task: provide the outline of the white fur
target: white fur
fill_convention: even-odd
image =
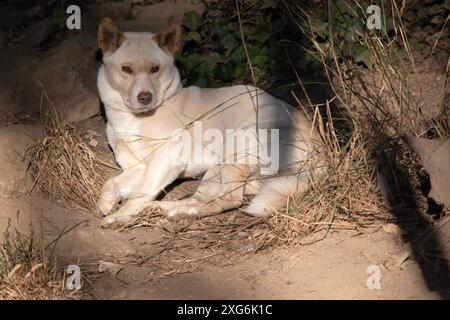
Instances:
[[[127,222],[146,207],[163,208],[171,218],[198,217],[218,213],[241,206],[245,195],[256,195],[246,210],[250,215],[265,216],[284,206],[288,197],[296,195],[307,187],[307,176],[314,171],[324,172],[315,168],[321,165],[320,156],[317,152],[321,145],[320,136],[303,114],[296,109],[260,90],[249,86],[237,86],[215,89],[202,89],[195,87],[181,88],[179,74],[173,63],[173,58],[157,45],[151,33],[124,33],[126,39],[116,51],[106,56],[98,75],[98,89],[105,108],[108,121],[107,136],[117,161],[123,170],[122,174],[109,180],[103,188],[98,204],[99,211],[104,215],[110,215],[103,220],[104,227]],[[260,177],[260,164],[245,164],[197,163],[189,159],[185,161],[170,161],[179,156],[183,148],[191,148],[191,145],[176,145],[169,139],[175,130],[185,128],[192,130],[188,123],[198,119],[202,121],[203,129],[216,129],[225,134],[227,129],[256,128],[257,122],[259,128],[280,129],[280,173],[287,176],[273,177]],[[194,176],[203,174],[202,180],[195,194],[187,200],[158,202],[154,200],[163,189],[179,177]],[[144,88],[152,91],[154,98],[147,114],[138,113],[142,106],[137,105],[135,95]],[[145,70],[146,65],[160,65],[160,74],[150,74],[139,71],[132,78],[122,74],[121,67],[124,63],[132,65],[136,70]],[[116,212],[111,214],[111,210],[121,200],[129,200]],[[297,175],[300,169],[305,170],[305,174]]]

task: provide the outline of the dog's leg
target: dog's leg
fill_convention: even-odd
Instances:
[[[243,202],[244,188],[247,181],[248,171],[248,166],[242,165],[225,164],[216,166],[207,171],[194,195],[191,198],[179,201],[164,201],[154,202],[154,206],[167,210],[167,216],[173,219],[177,219],[199,217],[217,214],[230,209],[236,208],[241,206]]]
[[[137,165],[131,168],[126,169],[120,174],[110,179],[106,182],[102,188],[101,195],[97,203],[97,208],[100,214],[103,216],[109,215],[119,201],[125,200],[131,195],[133,191],[137,186],[140,180],[136,178],[141,176],[145,170],[145,165]]]
[[[162,189],[178,178],[185,168],[185,164],[174,164],[169,160],[167,158],[167,153],[163,152],[148,162],[142,175],[137,177],[133,177],[134,179],[138,179],[139,183],[125,204],[116,212],[103,219],[102,223],[102,227],[109,227],[115,225],[123,225],[130,221],[132,217],[140,213],[143,209],[152,207],[153,201],[158,195]]]

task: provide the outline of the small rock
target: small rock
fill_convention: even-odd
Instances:
[[[382,226],[383,230],[387,233],[395,235],[401,235],[402,231],[401,231],[400,227],[392,223],[388,223]]]
[[[443,23],[445,20],[442,16],[436,15],[438,16],[434,16],[431,20],[430,22],[433,24],[439,25]]]
[[[86,12],[83,17],[82,28],[86,30],[95,30],[98,28],[98,24],[101,19],[105,17],[108,17],[117,22],[121,21],[129,17],[132,11],[131,1],[123,1],[121,2],[111,2],[95,4],[87,7]]]
[[[171,1],[167,0],[157,3],[139,8],[139,12],[135,12],[136,16],[131,20],[125,20],[120,25],[124,30],[133,31],[148,31],[157,32],[162,28],[166,27],[169,22],[172,21],[179,23],[181,22],[185,13],[191,11],[195,11],[201,16],[205,11],[205,5],[201,2],[194,4],[194,1],[180,0]]]
[[[432,34],[428,36],[424,39],[425,43],[429,45],[430,46],[434,46],[436,42],[440,37],[440,34],[438,33],[434,33],[436,34]]]
[[[97,136],[98,137],[102,136],[95,130],[89,129],[87,131],[89,135],[91,135],[93,137]]]
[[[17,198],[27,193],[32,185],[33,180],[27,171],[28,165],[24,158],[27,148],[34,143],[34,141],[40,134],[41,130],[39,126],[21,125],[12,125],[0,129],[0,164],[0,198],[6,199]]]
[[[248,235],[248,232],[244,231],[239,231],[241,232],[238,232],[237,236],[238,234],[238,236],[243,238],[248,237],[249,233]]]
[[[119,264],[109,262],[101,260],[99,262],[99,267],[98,272],[101,273],[108,272],[111,276],[115,276],[122,270],[123,266]]]
[[[442,141],[425,139],[412,136],[413,135],[408,135],[406,138],[407,143],[411,146],[414,151],[417,152],[420,158],[424,169],[426,170],[430,177],[431,189],[428,196],[433,199],[438,203],[446,206],[450,209],[450,139]]]
[[[97,147],[99,142],[94,138],[92,138],[89,142],[88,144],[92,147],[95,147],[93,148]]]
[[[41,45],[50,38],[51,34],[55,31],[55,27],[51,19],[45,19],[41,21],[31,25],[27,28],[25,40],[28,45],[32,47],[37,47]]]
[[[416,13],[412,10],[408,10],[405,14],[404,16],[405,20],[409,22],[413,21],[417,19],[417,17]]]

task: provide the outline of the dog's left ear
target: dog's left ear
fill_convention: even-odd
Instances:
[[[170,54],[173,55],[181,49],[182,39],[182,30],[180,25],[176,23],[171,23],[168,27],[162,30],[154,36],[154,40],[158,43],[159,47],[161,48]]]

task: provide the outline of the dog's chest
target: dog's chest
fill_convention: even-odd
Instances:
[[[167,143],[171,134],[174,129],[167,125],[167,115],[161,119],[162,115],[158,113],[151,117],[138,117],[131,115],[107,112],[108,122],[106,128],[107,139],[114,153],[117,163],[124,169],[129,168],[138,164],[142,164],[149,161],[159,153]]]
[[[141,126],[137,121],[127,121],[127,119],[123,119],[119,122],[109,120],[106,127],[106,133],[108,142],[112,149],[117,162],[122,169],[130,168],[140,163],[147,157],[147,159],[152,152],[151,148],[152,144],[148,142],[145,136],[139,129]]]

